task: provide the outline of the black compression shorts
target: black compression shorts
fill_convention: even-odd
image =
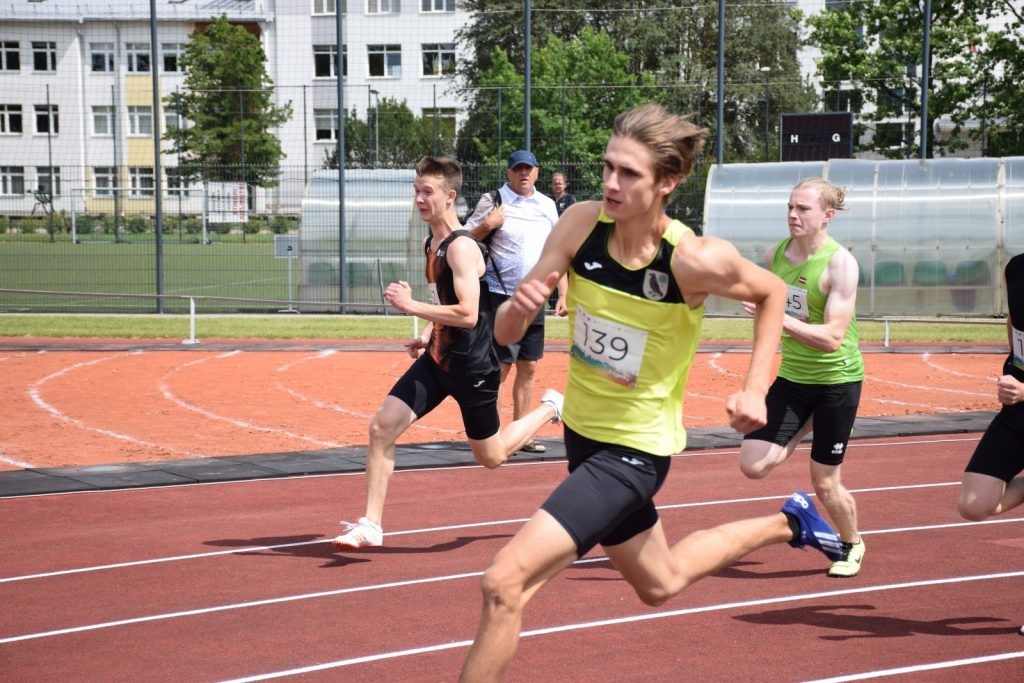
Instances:
[[[500,420],[497,403],[500,378],[500,369],[480,375],[444,372],[428,354],[424,352],[390,389],[389,394],[401,400],[412,409],[418,419],[429,413],[448,396],[452,396],[459,405],[467,437],[474,440],[486,439],[499,432]]]
[[[565,427],[564,437],[570,475],[552,493],[541,507],[563,526],[576,543],[577,556],[581,557],[598,544],[609,546],[618,545],[651,528],[659,520],[653,497],[663,484],[669,471],[671,461],[669,457],[651,455],[631,448],[598,442],[584,437]]]
[[[982,437],[966,467],[966,471],[995,477],[1008,483],[1024,470],[1024,402],[1009,406],[1003,406],[991,423]]]
[[[828,385],[804,384],[777,377],[766,396],[767,412],[767,425],[749,434],[743,438],[766,441],[782,446],[787,445],[813,414],[814,420],[811,459],[823,465],[838,466],[843,462],[855,420],[860,401],[862,381]]]

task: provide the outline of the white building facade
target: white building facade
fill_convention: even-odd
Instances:
[[[452,86],[456,60],[455,33],[467,18],[448,0],[157,0],[155,50],[148,3],[131,0],[10,0],[0,3],[0,215],[23,215],[45,210],[50,195],[54,211],[98,213],[152,211],[156,189],[155,135],[182,123],[163,100],[183,86],[181,58],[191,33],[221,14],[261,38],[278,104],[291,103],[293,115],[277,132],[285,154],[280,186],[261,191],[249,204],[256,211],[296,211],[305,182],[337,143],[339,119],[337,76],[337,7],[342,9],[344,69],[343,108],[365,120],[383,97],[405,102],[416,116],[435,116],[454,134],[457,100]],[[177,176],[178,161],[163,142],[161,160],[165,197],[190,213],[201,209],[203,189],[186,185]],[[152,61],[156,61],[160,98],[154,110]]]

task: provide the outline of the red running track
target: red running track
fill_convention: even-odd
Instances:
[[[0,681],[214,681],[300,678],[305,681],[455,681],[479,615],[479,573],[563,475],[563,462],[506,466],[496,471],[473,468],[397,472],[389,492],[384,549],[334,554],[327,543],[338,517],[354,517],[363,505],[363,475],[342,475],[153,489],[1,499],[0,516],[6,542],[0,567]],[[506,681],[839,681],[883,678],[908,681],[1024,681],[1024,638],[1016,633],[1024,617],[1024,517],[1017,513],[982,524],[966,524],[954,509],[961,472],[977,436],[852,443],[843,478],[856,497],[868,550],[862,575],[849,580],[826,578],[824,556],[780,546],[764,549],[656,609],[644,607],[597,551],[552,581],[527,608],[522,641]],[[808,486],[806,450],[763,481],[747,481],[739,474],[735,451],[706,451],[678,457],[658,500],[669,538],[724,521],[773,512],[792,490]]]

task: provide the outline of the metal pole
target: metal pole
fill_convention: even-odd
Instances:
[[[765,118],[764,141],[764,160],[766,163],[769,159],[769,125],[770,109],[769,111],[770,100],[769,81],[770,67],[760,67],[765,76]]]
[[[716,163],[720,165],[723,161],[724,129],[724,75],[725,53],[725,0],[719,0],[718,5],[718,52],[717,75],[717,99],[716,126]]]
[[[337,52],[336,74],[337,104],[339,119],[339,128],[337,144],[338,174],[338,193],[339,197],[338,214],[339,260],[339,296],[340,312],[345,314],[346,282],[347,269],[346,265],[345,224],[345,194],[344,190],[345,164],[345,141],[343,120],[344,110],[344,63],[343,59],[344,47],[343,18],[344,14],[341,10],[340,3],[336,3],[335,22]]]
[[[525,0],[524,7],[524,40],[525,44],[524,81],[524,149],[531,150],[531,88],[532,84],[531,49],[531,0]]]
[[[46,86],[46,102],[48,122],[47,129],[49,185],[48,199],[49,209],[49,235],[51,243],[55,241],[54,234],[53,197],[55,193],[52,150],[52,137],[54,120],[50,100],[50,87],[48,83]]]
[[[920,126],[921,130],[920,151],[920,159],[926,159],[928,155],[928,101],[930,74],[930,43],[931,21],[931,0],[926,0],[924,4],[924,26],[922,66]]]
[[[154,152],[154,164],[155,232],[157,313],[164,313],[163,285],[164,275],[163,230],[163,207],[162,198],[163,188],[162,173],[160,110],[160,93],[157,56],[158,35],[156,17],[156,0],[150,0],[150,61],[152,85],[152,128]]]

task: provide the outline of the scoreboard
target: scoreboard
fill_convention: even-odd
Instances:
[[[789,161],[825,161],[836,158],[852,158],[853,116],[851,112],[835,112],[833,113],[788,113],[781,116],[780,160],[784,162]]]

